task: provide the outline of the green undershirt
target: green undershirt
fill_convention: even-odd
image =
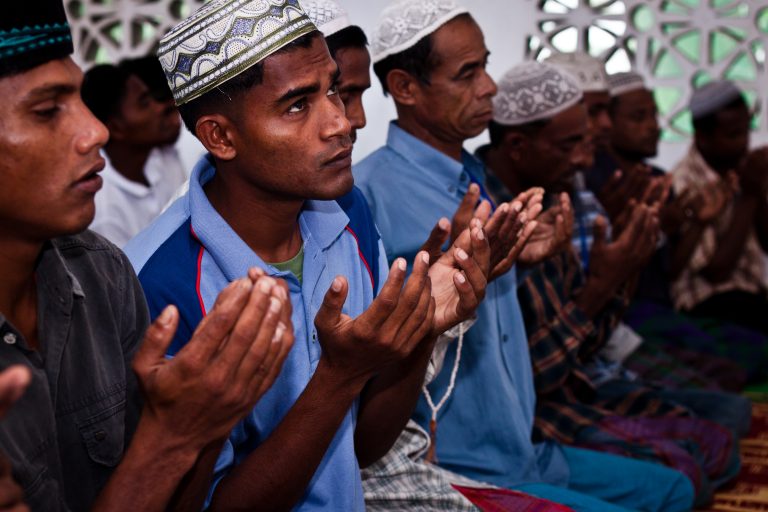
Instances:
[[[292,259],[283,262],[275,263],[268,263],[272,266],[282,272],[291,272],[297,279],[300,284],[302,284],[303,272],[304,250],[303,243],[300,250]]]

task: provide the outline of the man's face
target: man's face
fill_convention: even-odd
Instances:
[[[605,90],[600,92],[584,92],[584,102],[587,110],[589,121],[589,130],[593,144],[596,150],[604,150],[609,149],[612,126],[612,122],[609,114],[610,100],[610,94]]]
[[[656,156],[660,131],[657,119],[657,107],[651,91],[645,90],[638,90],[627,93],[615,98],[611,111],[611,118],[613,122],[613,127],[611,135],[611,144],[617,152],[641,159],[650,158]]]
[[[352,147],[350,123],[345,116],[344,108],[337,90],[338,68],[330,56],[324,39],[319,36],[313,39],[311,46],[277,53],[264,60],[264,82],[252,88],[243,96],[234,136],[238,172],[243,180],[270,198],[294,200],[337,198],[352,189],[351,157]]]
[[[366,118],[362,99],[363,93],[371,87],[370,70],[371,58],[367,48],[347,47],[336,50],[335,60],[340,72],[338,84],[338,91],[345,108],[346,116],[351,126],[351,137],[354,144],[357,138],[357,130],[364,128],[366,124]]]
[[[489,53],[484,43],[483,33],[477,24],[470,17],[462,16],[447,23],[433,34],[433,56],[437,65],[429,76],[429,85],[418,83],[418,96],[415,107],[420,124],[428,129],[437,137],[442,140],[460,143],[483,132],[492,118],[492,99],[498,90],[495,83],[485,70]]]
[[[172,99],[161,101],[156,100],[142,80],[137,75],[130,75],[126,85],[126,90],[121,102],[118,115],[109,122],[113,139],[133,145],[148,148],[176,143],[180,133],[181,125],[181,120]]]
[[[57,236],[80,232],[90,224],[94,215],[94,196],[101,186],[101,178],[96,174],[105,164],[98,150],[106,143],[108,136],[106,128],[94,117],[81,100],[80,91],[82,72],[70,58],[49,62],[20,74],[0,79],[0,197],[0,232],[38,242]]]
[[[585,155],[583,145],[588,128],[588,119],[586,107],[582,102],[571,107],[552,118],[544,127],[530,136],[528,146],[523,153],[523,164],[520,170],[526,174],[526,181],[532,185],[543,186],[549,192],[559,192],[569,190],[572,186],[573,176],[576,171],[583,166],[588,155]]]
[[[708,133],[696,133],[697,145],[705,159],[713,166],[723,169],[735,169],[741,160],[747,153],[749,147],[750,125],[750,114],[746,105],[740,105],[737,107],[724,109],[716,114],[716,126]]]

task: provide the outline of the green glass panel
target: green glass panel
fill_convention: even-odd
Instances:
[[[107,51],[104,47],[100,47],[97,51],[94,57],[94,63],[99,64],[111,63],[111,60]]]
[[[738,46],[738,42],[732,37],[723,32],[716,31],[710,33],[710,38],[709,42],[712,61],[708,64],[714,64],[719,62],[730,55]]]
[[[654,97],[658,108],[661,115],[666,116],[669,114],[679,101],[682,95],[681,91],[677,87],[662,86],[654,88]]]
[[[731,0],[715,0],[712,5],[716,8],[725,7],[729,5],[733,6],[731,9],[723,11],[720,15],[724,17],[739,18],[743,18],[749,16],[749,5],[745,2],[738,2],[734,4]]]
[[[757,76],[757,72],[751,58],[746,53],[742,53],[737,57],[725,72],[725,78],[737,81],[750,81],[755,80]]]
[[[688,137],[680,134],[672,130],[664,129],[661,136],[661,141],[665,142],[676,143],[684,142],[688,141]]]
[[[653,28],[655,21],[653,12],[647,5],[641,5],[633,11],[631,20],[634,27],[641,32],[647,31]]]
[[[691,135],[693,130],[690,111],[686,109],[686,110],[681,112],[677,114],[672,118],[670,122],[670,126],[680,133],[687,135]]]
[[[150,23],[146,22],[141,25],[141,41],[144,42],[152,40],[157,36],[157,30],[155,26]]]
[[[759,30],[765,33],[768,33],[768,8],[763,8],[758,14],[756,20],[757,26]]]
[[[686,14],[687,10],[673,1],[666,1],[662,2],[660,11],[673,14]]]
[[[692,80],[692,84],[694,88],[700,87],[712,81],[711,76],[705,71],[698,71],[694,76]]]
[[[108,30],[108,35],[113,41],[118,42],[122,41],[123,33],[123,28],[121,24],[116,24]]]
[[[683,4],[687,6],[694,7],[699,7],[702,2],[700,1],[702,0],[677,0],[679,4]]]
[[[654,71],[654,76],[661,78],[677,78],[683,75],[681,67],[674,57],[666,50],[662,50],[661,55],[656,64]]]
[[[701,34],[697,29],[675,38],[672,42],[674,46],[682,55],[695,64],[699,64],[700,60],[700,52]]]

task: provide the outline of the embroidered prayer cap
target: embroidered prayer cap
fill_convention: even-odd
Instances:
[[[380,16],[380,20],[373,33],[371,45],[372,63],[376,63],[390,56],[404,51],[414,46],[423,38],[433,33],[452,19],[469,11],[452,0],[397,0],[385,7]]]
[[[161,38],[158,56],[177,105],[187,103],[231,79],[293,41],[308,33],[316,30],[297,0],[213,0],[203,6]]]
[[[23,1],[13,0],[4,2],[3,13],[0,17],[0,77],[25,71],[50,61],[66,57],[73,53],[73,43],[62,0],[29,0]]]
[[[690,102],[690,109],[693,120],[704,118],[714,113],[739,98],[743,98],[743,93],[736,84],[728,80],[721,80],[708,83],[694,90]]]
[[[577,79],[583,92],[607,92],[609,89],[604,64],[601,60],[582,52],[570,53],[563,53],[557,52],[548,57],[544,62],[567,72]]]
[[[507,71],[498,83],[498,92],[493,101],[494,108],[493,119],[496,123],[506,126],[518,126],[541,120],[550,119],[581,101],[583,94],[577,80],[568,73],[545,63],[532,61],[520,64]]]
[[[315,26],[322,32],[326,38],[348,27],[352,26],[347,13],[338,3],[333,0],[300,0],[301,6]]]
[[[618,96],[632,92],[646,89],[644,78],[639,74],[635,72],[624,72],[620,73],[614,74],[608,76],[608,81],[610,93],[612,97]]]

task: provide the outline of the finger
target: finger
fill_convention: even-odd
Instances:
[[[381,291],[361,317],[374,328],[378,329],[387,319],[397,307],[406,277],[407,265],[406,260],[402,258],[397,258],[393,263],[386,281],[382,287]]]
[[[608,225],[606,219],[602,215],[598,215],[595,219],[593,227],[593,248],[597,247],[601,247],[605,245],[607,237],[607,233]]]
[[[397,343],[405,343],[409,336],[404,334],[401,329],[407,322],[410,316],[416,314],[416,310],[425,287],[429,284],[429,279],[428,272],[430,264],[428,255],[424,252],[419,252],[414,260],[412,271],[398,300],[397,306],[389,317],[385,320],[381,326],[381,330],[386,333],[400,334],[402,336],[395,339]],[[389,338],[385,334],[384,339]]]
[[[282,340],[284,332],[287,327],[281,320],[281,311],[284,303],[274,295],[269,298],[269,307],[261,323],[260,327],[243,358],[239,371],[239,378],[251,383],[251,387],[255,387],[254,380],[262,380],[270,374],[270,359],[273,359],[280,350],[279,345]]]
[[[517,236],[517,240],[510,254],[510,256],[515,263],[525,247],[535,231],[538,225],[538,221],[532,221],[526,223]]]
[[[9,510],[14,510],[18,507],[23,507],[23,500],[24,496],[21,487],[10,476],[6,476],[3,480],[0,480],[0,506],[4,511]],[[23,510],[23,508],[19,508],[18,510]]]
[[[217,351],[221,348],[238,319],[243,309],[248,302],[253,285],[249,278],[241,278],[231,283],[220,293],[211,311],[205,316],[196,329],[188,343],[181,349],[174,359],[174,364],[190,364],[196,367],[200,365],[207,365]]]
[[[472,256],[477,266],[487,279],[490,268],[490,247],[486,236],[482,228],[474,228],[471,232]]]
[[[430,304],[432,301],[431,284],[428,278],[419,295],[418,301],[413,309],[400,327],[396,335],[396,339],[401,342],[402,351],[409,354],[419,342],[423,336],[419,336],[420,328],[426,322]]]
[[[466,318],[474,312],[484,297],[487,284],[487,279],[484,271],[478,266],[476,261],[465,253],[460,255],[457,250],[456,258],[462,272],[456,272],[453,277],[455,286],[459,296],[459,308],[458,315],[461,319]]]
[[[262,268],[258,267],[251,267],[248,271],[248,276],[254,284],[262,277],[266,275],[265,271]]]
[[[143,338],[141,345],[137,351],[133,363],[133,367],[138,371],[148,368],[153,365],[158,361],[164,359],[178,326],[179,316],[178,311],[174,305],[168,305],[148,328]]]
[[[20,365],[15,365],[3,370],[0,374],[0,418],[2,418],[13,405],[24,393],[31,380],[31,372],[27,367]]]
[[[489,219],[491,215],[493,209],[491,203],[486,200],[482,200],[478,206],[475,211],[473,220],[475,219],[480,221],[484,225]]]
[[[442,248],[450,236],[451,234],[451,222],[446,218],[444,217],[439,220],[430,233],[429,237],[424,243],[419,250],[422,251],[426,251],[430,256],[431,261],[437,261],[442,254]]]
[[[276,284],[275,278],[263,277],[255,285],[252,290],[247,304],[240,314],[227,342],[219,352],[215,360],[215,364],[226,369],[224,374],[236,376],[239,368],[245,367],[248,377],[239,376],[250,381],[250,377],[256,366],[265,356],[273,332],[279,319],[284,302],[271,294]],[[270,327],[271,331],[266,336],[263,331]],[[260,342],[255,346],[254,341]],[[253,361],[258,358],[258,362]]]
[[[348,283],[345,277],[341,276],[336,276],[330,286],[319,309],[314,321],[315,326],[322,339],[322,335],[332,332],[340,322],[342,313],[342,309],[347,296],[348,288]]]
[[[292,325],[287,325],[281,322],[276,332],[276,336],[281,331],[282,336],[278,339],[273,339],[272,345],[278,350],[270,350],[268,357],[263,365],[269,370],[266,377],[259,382],[255,382],[258,386],[254,393],[254,397],[257,399],[263,395],[272,385],[280,374],[284,363],[294,343],[295,338]]]
[[[480,189],[478,185],[474,183],[469,186],[468,192],[464,196],[452,219],[453,232],[457,234],[467,228],[471,219],[473,218],[474,212],[480,198]]]
[[[503,224],[507,219],[510,212],[511,205],[508,203],[502,203],[484,225],[485,232],[490,241],[496,239]]]

